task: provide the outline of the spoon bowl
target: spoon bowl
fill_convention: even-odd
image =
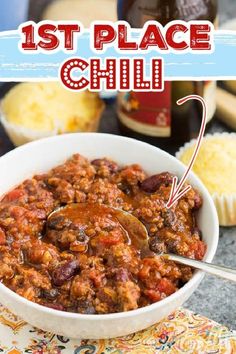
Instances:
[[[34,175],[44,173],[57,165],[61,164],[73,154],[79,153],[85,156],[90,160],[106,156],[123,166],[139,163],[149,176],[166,171],[182,177],[187,167],[172,156],[155,147],[136,140],[114,135],[97,133],[75,133],[77,134],[60,135],[37,141],[13,150],[9,153],[0,158],[0,196],[4,195],[25,179],[30,178]],[[99,339],[119,337],[142,330],[158,322],[183,305],[198,287],[204,276],[203,272],[194,272],[193,277],[175,293],[159,302],[132,311],[99,315],[86,315],[78,313],[62,312],[34,303],[19,295],[0,283],[0,302],[18,316],[34,326],[65,337]],[[204,185],[194,174],[190,172],[189,183],[200,192],[203,198],[203,205],[197,216],[198,225],[202,232],[204,241],[207,245],[206,261],[211,262],[215,254],[218,242],[219,228],[217,213],[211,197]]]
[[[127,236],[128,242],[132,244],[135,248],[139,250],[142,258],[147,257],[154,257],[158,255],[173,261],[208,273],[231,281],[236,282],[236,270],[200,261],[169,253],[156,253],[151,250],[149,246],[149,236],[146,227],[140,220],[130,213],[123,211],[123,210],[102,204],[82,203],[72,204],[60,208],[50,214],[48,218],[47,224],[51,222],[52,218],[54,218],[58,215],[63,215],[74,221],[81,217],[89,219],[90,215],[90,211],[94,212],[98,215],[105,212],[118,221],[125,232]]]

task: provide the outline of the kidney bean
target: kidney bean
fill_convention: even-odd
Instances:
[[[203,203],[202,198],[198,192],[195,192],[194,201],[194,206],[193,210],[195,210],[196,211],[200,209]]]
[[[103,158],[105,159],[96,159],[91,162],[91,164],[97,167],[106,166],[110,171],[110,172],[114,173],[118,171],[118,165],[114,162],[110,160]]]
[[[124,268],[121,268],[117,270],[116,276],[116,280],[122,282],[126,282],[130,280],[129,274],[128,270]]]
[[[142,182],[140,186],[142,190],[148,193],[153,193],[157,191],[160,187],[162,185],[168,186],[168,185],[172,184],[173,176],[173,175],[167,172],[162,173],[158,174],[157,174],[150,177],[146,179]]]
[[[178,242],[177,240],[169,240],[167,243],[167,248],[168,252],[172,253],[176,253],[178,254],[177,250]]]
[[[52,277],[53,283],[57,286],[61,286],[74,275],[79,268],[79,266],[78,262],[73,260],[74,261],[69,261],[66,263],[62,265],[57,267],[52,273]]]

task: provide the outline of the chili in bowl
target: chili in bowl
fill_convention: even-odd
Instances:
[[[202,272],[194,272],[188,267],[177,264],[159,255],[152,257],[144,254],[130,242],[128,233],[111,212],[111,208],[121,209],[137,217],[148,229],[150,250],[160,253],[168,251],[196,259],[211,261],[217,245],[218,227],[215,208],[207,192],[198,179],[192,175],[190,181],[193,188],[170,209],[166,208],[174,175],[183,173],[184,168],[176,159],[158,149],[134,140],[101,134],[73,134],[38,141],[19,148],[0,159],[0,169],[4,164],[10,171],[14,170],[19,174],[7,182],[1,191],[4,195],[0,203],[0,276],[2,283],[0,287],[0,301],[35,326],[71,337],[96,338],[113,337],[128,334],[147,327],[168,314],[189,297],[202,278]],[[14,162],[23,160],[27,163],[15,166]],[[46,156],[45,151],[53,152]]]

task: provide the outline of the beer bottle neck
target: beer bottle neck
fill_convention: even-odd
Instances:
[[[156,20],[164,25],[173,20],[183,20],[187,21],[196,20],[209,20],[214,23],[217,15],[217,0],[145,0],[118,0],[118,9],[119,19],[126,20],[130,23],[132,27],[142,27],[145,22],[149,20]]]

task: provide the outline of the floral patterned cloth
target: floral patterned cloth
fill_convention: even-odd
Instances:
[[[120,354],[124,353],[131,354],[153,354],[157,353],[164,354],[232,354],[236,353],[236,333],[230,331],[226,328],[208,319],[184,309],[180,309],[158,324],[144,331],[129,336],[124,338],[94,341],[90,340],[74,340],[66,338],[34,328],[15,316],[2,306],[0,306],[0,353],[13,354],[22,354],[24,353],[37,354]]]

